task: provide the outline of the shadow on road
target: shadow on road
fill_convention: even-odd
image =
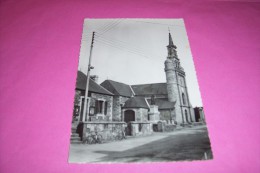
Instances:
[[[210,142],[206,128],[205,130],[200,130],[194,133],[182,134],[183,133],[172,135],[170,134],[166,137],[162,139],[156,141],[123,151],[117,152],[119,151],[103,151],[105,150],[94,151],[97,153],[106,154],[106,156],[101,158],[98,162],[151,162],[172,161],[195,160],[206,160],[213,159],[212,151],[211,150]]]

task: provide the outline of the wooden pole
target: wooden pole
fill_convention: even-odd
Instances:
[[[85,98],[83,110],[83,118],[82,120],[84,123],[86,119],[86,117],[88,122],[89,115],[89,111],[87,111],[88,107],[87,103],[88,99],[87,100],[88,96],[89,86],[90,70],[94,68],[94,67],[91,66],[92,54],[93,47],[94,41],[95,32],[93,32],[92,36],[92,40],[90,50],[89,62],[88,64],[87,79],[85,93]]]

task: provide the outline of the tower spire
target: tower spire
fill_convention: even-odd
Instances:
[[[192,111],[193,110],[189,102],[189,98],[187,89],[184,69],[180,66],[180,61],[177,54],[177,48],[174,44],[170,31],[169,29],[169,43],[167,47],[168,53],[167,59],[165,60],[164,65],[165,63],[165,68],[164,68],[166,75],[167,93],[168,97],[168,101],[173,102],[175,102],[175,114],[171,115],[175,121],[179,124],[185,124],[193,122],[191,110]]]
[[[170,30],[168,27],[169,33],[169,45],[167,46],[168,52],[168,57],[166,57],[171,59],[174,58],[174,57],[178,59],[177,52],[176,51],[177,47],[174,45],[172,37],[170,31]]]
[[[174,45],[173,40],[169,29],[169,43],[168,47],[174,47],[175,49],[178,48]]]
[[[174,45],[173,42],[172,37],[170,31],[169,32],[169,46],[173,46]]]

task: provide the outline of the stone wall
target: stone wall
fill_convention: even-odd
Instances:
[[[83,133],[83,141],[85,141],[87,137],[91,135],[96,133],[101,135],[102,137],[102,142],[106,142],[110,141],[119,140],[118,136],[123,134],[125,131],[126,123],[122,122],[84,122]]]
[[[122,118],[121,105],[124,105],[127,100],[129,99],[128,97],[118,96],[114,96],[113,105],[113,121],[122,121]]]
[[[136,110],[135,113],[135,121],[138,122],[142,122],[142,113],[141,108],[137,109],[134,110]]]
[[[159,110],[160,112],[160,120],[167,121],[165,120],[170,120],[171,118],[171,111],[169,110]]]
[[[140,111],[142,118],[142,120],[143,122],[148,121],[148,109],[145,109],[141,108]]]
[[[131,135],[134,136],[139,136],[152,134],[153,130],[152,129],[151,123],[147,122],[132,122],[130,123],[131,127]]]
[[[175,130],[176,129],[176,125],[172,124],[166,124],[164,130],[164,132],[170,132]]]
[[[168,124],[164,121],[161,121],[157,123],[157,128],[155,129],[159,132],[170,132],[175,130],[177,126],[178,125],[172,124]]]
[[[162,109],[164,110],[159,110],[160,112],[160,120],[164,121],[168,124],[175,124],[176,122],[175,112],[174,110],[170,110]]]

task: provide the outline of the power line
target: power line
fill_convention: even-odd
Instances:
[[[150,24],[163,25],[165,25],[169,27],[169,26],[173,27],[177,26],[178,27],[186,27],[182,25],[178,25],[166,24],[153,22],[139,21],[133,20],[134,22],[138,22]]]
[[[127,50],[138,54],[142,54],[145,55],[143,53],[139,52],[129,49],[128,48],[124,46],[116,45],[110,42],[104,40],[96,39],[96,41],[99,41],[110,45],[118,48]]]
[[[103,24],[97,23],[93,25],[94,24],[89,24],[89,26],[87,22],[86,24],[86,28],[88,32],[92,30],[92,31],[96,30],[100,30],[100,28],[104,27],[104,24],[102,23]]]
[[[147,50],[147,52],[145,50],[133,45],[123,41],[119,40],[113,39],[110,37],[111,38],[100,36],[98,33],[96,37],[96,38],[104,40],[112,43],[115,44],[122,46],[126,46],[126,47],[136,51],[139,52],[146,54],[148,54],[146,53],[150,51]]]
[[[144,51],[139,48],[134,48],[136,47],[129,46],[129,44],[124,44],[110,40],[100,37],[97,38],[100,39],[104,41],[106,41],[112,44],[114,44],[120,46],[129,48],[138,52],[145,53]]]
[[[89,27],[89,30],[88,28],[86,33],[89,37],[91,35],[93,31],[98,32],[96,31],[100,32],[104,32],[104,31],[112,26],[117,23],[118,20],[119,22],[119,19],[111,23],[106,24],[102,26],[98,25],[100,26],[96,28],[97,27],[93,28]]]
[[[96,39],[97,44],[98,43],[102,43],[101,44],[115,48],[120,50],[121,51],[122,51],[134,54],[145,58],[151,60],[158,62],[160,60],[152,59],[151,58],[147,56],[131,50],[127,49],[123,47],[116,46],[110,43],[99,40]]]
[[[113,25],[117,23],[119,20],[119,19],[115,21],[113,21],[110,23],[101,28],[101,27],[96,30],[99,30],[99,32],[103,32],[109,28]]]
[[[86,35],[91,36],[93,32],[99,31],[98,30],[95,26],[94,28],[90,27],[86,27],[85,31],[86,29],[85,34]]]
[[[113,48],[117,49],[121,51],[126,52],[140,56],[150,60],[152,60],[157,62],[159,62],[154,59],[152,59],[146,56],[133,52],[128,50],[124,50],[118,47],[114,46],[110,44],[104,43],[106,42],[98,41],[98,43],[100,43],[104,45],[109,46]]]
[[[103,39],[97,38],[96,40],[104,41],[104,42],[112,44],[112,45],[120,47],[126,49],[139,53],[144,54],[144,55],[147,54],[146,52],[134,49],[130,48],[129,47],[129,46],[122,45],[118,44],[116,44],[113,42]]]
[[[97,32],[97,37],[99,37],[109,40],[117,42],[120,42],[122,44],[127,44],[128,46],[129,43],[124,41],[112,38],[107,36],[103,36],[98,33]],[[136,46],[136,48],[137,48],[137,47]]]
[[[96,30],[96,37],[95,41],[104,45],[108,46],[127,52],[141,56],[151,60],[156,60],[154,59],[149,58],[154,56],[149,56],[148,58],[147,54],[144,50],[130,44],[126,42],[119,40],[114,39],[110,37],[105,36],[105,37],[103,36],[104,34],[112,29],[114,29],[122,20],[119,19],[102,27],[103,29],[100,30],[101,27],[97,28],[98,32]],[[159,23],[142,21],[137,21],[133,20],[131,21],[138,22],[146,23],[148,24],[165,25],[169,27],[170,26],[178,26],[183,27],[185,26],[175,25],[171,25]],[[85,38],[87,39],[90,35],[90,33],[86,33],[86,36],[81,40],[85,40]]]
[[[118,49],[122,51],[122,49],[123,49],[128,52],[131,53],[144,57],[151,60],[156,60],[154,59],[149,58],[154,56],[150,55],[147,55],[147,53],[141,49],[137,47],[134,47],[125,42],[118,40],[113,39],[113,40],[106,38],[108,37],[103,37],[102,35],[98,33],[95,40],[102,43],[103,44],[105,44],[111,47],[117,48]]]
[[[105,34],[105,33],[114,28],[122,21],[120,19],[119,21],[109,28],[101,33],[101,35]]]
[[[102,27],[104,28],[100,30],[101,27],[97,28],[95,31],[103,32],[102,35],[113,28],[125,19],[120,19],[116,20],[116,21],[106,25],[104,26],[106,27]],[[148,24],[161,25],[171,27],[186,27],[183,25],[172,24],[168,24],[153,22],[143,21],[131,20],[131,19],[128,21],[132,21],[142,23]]]
[[[116,24],[120,22],[120,19],[119,19],[114,22],[108,27],[102,30],[100,33],[106,32],[106,31],[111,29],[109,28],[112,28],[116,25],[118,25]]]

